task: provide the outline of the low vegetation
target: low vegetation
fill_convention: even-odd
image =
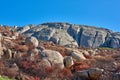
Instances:
[[[92,56],[88,54],[83,54],[83,57],[85,57],[85,60],[80,60],[78,61],[73,58],[72,57],[73,62],[72,66],[68,68],[69,67],[64,66],[64,68],[60,68],[59,64],[52,65],[52,62],[48,64],[47,62],[43,62],[42,61],[43,59],[40,54],[42,53],[42,50],[47,49],[55,51],[57,51],[61,54],[63,58],[67,56],[71,56],[71,51],[75,49],[82,53],[82,51],[88,51],[89,54],[89,50],[95,51],[93,50],[95,49],[79,47],[80,48],[66,48],[68,47],[58,45],[51,42],[49,42],[39,41],[39,44],[37,48],[25,45],[25,41],[26,37],[24,35],[20,34],[15,38],[17,39],[11,39],[12,36],[14,36],[14,32],[15,33],[12,28],[8,27],[4,27],[0,26],[0,33],[1,33],[3,37],[9,37],[9,39],[2,39],[0,43],[1,44],[0,53],[0,80],[79,80],[83,78],[84,79],[84,78],[76,75],[76,72],[88,70],[92,68],[97,68],[104,69],[105,74],[103,75],[105,76],[104,79],[102,75],[101,79],[99,79],[93,78],[95,79],[89,78],[88,78],[84,80],[111,80],[112,78],[112,74],[119,73],[120,71],[120,49],[102,48],[98,48],[98,49],[93,56]],[[46,59],[47,57],[43,58],[45,59]],[[43,54],[42,54],[42,55],[47,56]],[[50,61],[49,59],[48,62]],[[2,52],[3,50],[3,54]],[[6,57],[7,56],[9,57]],[[46,64],[47,63],[47,66]],[[89,75],[90,77],[90,74]]]

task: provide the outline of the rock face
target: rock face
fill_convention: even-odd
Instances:
[[[27,36],[34,36],[41,40],[48,41],[52,41],[57,44],[64,45],[68,45],[66,46],[71,45],[78,46],[91,47],[95,48],[101,46],[105,47],[118,48],[120,47],[120,33],[111,31],[111,30],[89,26],[83,25],[78,25],[66,23],[46,23],[32,27],[30,26],[32,25],[29,25],[23,28],[18,30],[19,31]]]

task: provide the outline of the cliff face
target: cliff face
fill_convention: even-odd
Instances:
[[[111,31],[111,30],[106,29],[102,28],[92,27],[93,26],[78,25],[66,23],[43,23],[45,24],[35,25],[28,25],[18,29],[19,32],[25,34],[27,36],[34,36],[38,38],[40,40],[48,41],[52,41],[57,44],[61,45],[70,46],[70,45],[75,46],[79,46],[90,47],[95,48],[101,46],[105,47],[118,48],[120,47],[120,33]]]

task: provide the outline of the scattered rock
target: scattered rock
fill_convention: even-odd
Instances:
[[[42,46],[40,46],[36,48],[39,49],[41,51],[45,50],[46,49]]]
[[[98,53],[96,52],[97,50],[96,48],[96,51],[92,50],[88,50],[89,55],[92,56],[96,55]]]
[[[7,59],[11,59],[12,57],[12,51],[9,49],[8,49],[4,51],[4,57]]]
[[[64,61],[65,67],[69,68],[74,64],[73,60],[71,56],[66,56],[64,59]]]
[[[38,55],[39,53],[39,51],[36,47],[34,50],[33,48],[30,52],[29,50],[30,54],[33,54]]]
[[[78,61],[83,60],[85,60],[86,59],[81,52],[77,51],[78,50],[74,50],[71,52],[71,56]]]
[[[76,41],[72,41],[74,42],[70,42],[72,43],[70,44],[65,45],[65,47],[72,48],[77,48],[78,47],[78,43],[77,45]]]
[[[118,73],[114,73],[113,76],[112,80],[120,80],[120,72]]]
[[[87,70],[83,70],[83,71],[78,71],[76,73],[77,76],[80,77],[82,80],[85,79],[86,80],[90,79],[90,80],[97,80],[97,79],[100,79],[100,78],[103,75],[103,71],[105,71],[103,69],[99,69],[99,68],[92,68]],[[82,78],[84,78],[82,79]]]
[[[81,52],[86,55],[90,55],[88,51],[84,50],[86,51]]]
[[[96,68],[92,68],[88,70],[89,77],[92,79],[97,79],[101,77],[104,71],[103,69]]]

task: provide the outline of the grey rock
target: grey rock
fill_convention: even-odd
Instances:
[[[104,44],[105,47],[115,48],[119,48],[120,46],[120,39],[114,38],[108,38]]]
[[[97,79],[101,77],[104,71],[103,69],[96,68],[92,68],[88,70],[88,71],[90,78],[95,79]]]
[[[80,45],[79,43],[80,46],[91,47],[95,47],[99,46],[104,43],[106,35],[106,32],[98,30],[91,28],[83,28],[82,32],[81,33]]]
[[[38,42],[37,38],[36,38],[32,36],[33,37],[30,37],[26,38],[25,43],[27,45],[30,47],[38,47],[39,42]]]
[[[20,33],[23,33],[30,29],[30,26],[25,26],[21,28],[20,27],[18,32]]]
[[[41,51],[42,51],[46,49],[42,46],[38,46],[37,49]]]
[[[94,49],[96,50],[90,50],[86,51],[88,52],[90,56],[93,56],[97,54],[98,49]]]
[[[57,51],[49,50],[43,50],[41,53],[42,58],[46,58],[52,65],[52,66],[59,65],[60,68],[64,68],[63,59],[62,55],[58,52]]]
[[[73,60],[71,56],[66,56],[64,59],[64,61],[65,67],[69,68],[74,64]]]
[[[86,70],[82,71],[77,71],[76,74],[78,78],[81,78],[84,79],[82,78],[87,79],[89,78],[88,71]]]
[[[89,55],[91,54],[87,51],[83,51],[82,54],[90,56]]]
[[[118,32],[114,32],[110,30],[103,28],[99,28],[91,26],[82,25],[78,25],[66,23],[59,23],[55,22],[57,23],[46,23],[39,25],[35,26],[31,28],[30,25],[26,26],[24,30],[24,28],[22,29],[17,31],[21,31],[22,30],[22,33],[26,35],[27,36],[34,36],[38,38],[40,40],[48,41],[52,41],[57,44],[62,45],[66,45],[67,47],[71,47],[71,45],[80,46],[96,48],[101,46],[106,47],[119,48],[120,46],[120,33]]]
[[[112,80],[120,80],[120,73],[113,73],[113,75],[112,78],[113,76]]]
[[[39,52],[39,50],[35,48],[35,49],[30,50],[28,53],[30,57],[30,60],[33,61],[34,61],[36,56],[38,56]]]
[[[118,48],[119,46],[119,40],[117,39],[111,39],[111,42],[110,47],[114,48]]]
[[[7,59],[11,59],[12,57],[12,51],[9,49],[5,50],[4,51],[4,52],[3,56]]]
[[[81,71],[77,71],[76,73],[77,77],[84,78],[82,79],[89,80],[87,79],[95,80],[100,79],[98,78],[102,77],[104,70],[102,69],[96,68],[92,68],[90,69]]]
[[[85,60],[86,59],[81,52],[77,51],[78,50],[73,50],[71,53],[71,55],[74,59],[78,61],[83,60]]]
[[[47,59],[43,58],[39,63],[39,66],[50,67],[51,67],[51,65],[49,61]]]
[[[33,49],[29,52],[32,54],[38,55],[39,54],[39,50],[36,48],[34,49]]]

